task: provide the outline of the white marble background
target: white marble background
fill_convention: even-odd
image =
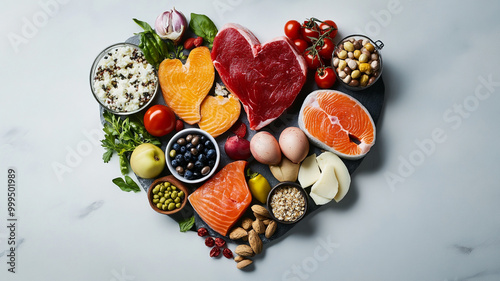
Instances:
[[[0,31],[2,52],[0,132],[0,280],[366,280],[487,281],[500,280],[500,193],[499,150],[495,143],[500,138],[499,121],[500,87],[500,4],[496,1],[421,1],[401,0],[365,1],[262,1],[224,0],[196,1],[122,1],[114,0],[73,1],[40,0],[36,1],[3,1]],[[102,150],[97,141],[102,135],[97,105],[90,92],[88,78],[91,63],[100,50],[109,45],[126,39],[139,30],[132,17],[153,22],[157,15],[173,6],[187,14],[194,12],[209,15],[219,27],[228,22],[237,22],[252,29],[262,42],[283,34],[283,25],[288,19],[331,18],[339,24],[340,36],[361,32],[384,42],[386,101],[385,111],[379,123],[377,144],[353,176],[352,190],[341,204],[332,204],[306,219],[285,237],[266,248],[263,255],[255,259],[255,269],[247,272],[237,270],[232,260],[209,258],[207,248],[195,233],[180,234],[175,221],[151,211],[144,192],[135,194],[120,191],[111,181],[119,172],[117,158],[106,164],[101,161]],[[7,272],[7,170],[11,166],[17,170],[17,274]],[[56,163],[66,165],[69,171],[58,175],[53,168]]]

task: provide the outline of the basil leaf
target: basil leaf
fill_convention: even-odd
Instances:
[[[133,18],[134,22],[135,22],[142,28],[146,31],[153,31],[153,30],[149,24],[143,21],[141,21],[137,19]]]
[[[205,15],[191,13],[191,17],[189,25],[190,29],[198,36],[202,37],[205,40],[211,44],[212,44],[215,37],[218,31],[217,28],[210,18],[209,18]]]
[[[140,188],[135,182],[132,178],[127,175],[125,175],[125,181],[127,185],[131,188],[131,190],[137,193],[138,191],[139,193],[141,189]]]
[[[195,220],[194,216],[190,216],[192,217],[183,220],[179,222],[180,231],[182,232],[186,232],[192,228],[194,226]]]
[[[138,186],[130,177],[126,176],[125,175],[125,180],[126,178],[127,182],[122,178],[119,177],[112,180],[112,182],[118,186],[122,191],[128,192],[132,191],[138,193],[136,192],[140,192],[140,188]]]

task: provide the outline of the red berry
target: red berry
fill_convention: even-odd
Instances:
[[[246,135],[246,131],[247,127],[246,127],[245,123],[242,122],[238,120],[232,127],[230,130],[236,135],[240,137],[240,138],[244,138]]]
[[[195,46],[194,44],[195,38],[188,38],[184,43],[183,45],[185,50],[191,50]]]
[[[215,241],[216,246],[219,247],[224,247],[226,245],[226,241],[224,239],[220,238],[216,238]]]
[[[199,228],[197,232],[198,234],[198,236],[203,237],[207,235],[208,235],[208,230],[205,228]]]
[[[210,252],[210,257],[217,257],[219,256],[221,252],[220,248],[216,247],[213,247]]]
[[[177,132],[181,131],[184,127],[184,124],[182,120],[178,119],[177,121],[176,119],[176,123],[175,128]]]
[[[211,237],[207,237],[205,240],[205,245],[208,247],[213,247],[215,244],[215,242],[213,238]]]
[[[233,258],[233,254],[231,250],[229,248],[225,248],[223,251],[224,258],[225,257],[229,259],[232,259]]]
[[[197,47],[201,46],[203,43],[203,38],[201,37],[196,37],[198,38],[194,39],[194,46]]]

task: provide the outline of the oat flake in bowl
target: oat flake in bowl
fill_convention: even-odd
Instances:
[[[108,110],[116,114],[126,115],[138,112],[147,106],[153,99],[156,94],[158,87],[158,79],[154,67],[146,61],[144,55],[138,46],[127,43],[120,43],[111,46],[102,51],[93,63],[90,79],[91,88],[97,101]]]

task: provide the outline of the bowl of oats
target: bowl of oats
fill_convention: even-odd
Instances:
[[[138,112],[144,109],[154,100],[159,88],[159,84],[157,74],[155,68],[146,60],[144,55],[140,48],[136,45],[128,43],[118,43],[105,48],[96,58],[92,66],[90,74],[90,86],[94,96],[101,106],[113,113],[119,115],[130,115]]]
[[[273,187],[269,193],[267,203],[268,210],[273,219],[280,223],[287,224],[293,224],[301,220],[305,216],[308,209],[308,199],[307,194],[299,183],[283,181]]]

